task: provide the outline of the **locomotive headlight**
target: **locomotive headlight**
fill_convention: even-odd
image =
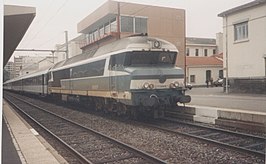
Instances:
[[[180,85],[178,81],[175,81],[174,84],[175,88],[179,87],[179,85]]]
[[[170,83],[170,88],[175,88],[175,87],[174,83]]]
[[[145,89],[149,89],[149,83],[145,82],[143,85],[144,90]]]
[[[177,81],[170,83],[170,88],[176,88],[180,86],[181,84]]]
[[[154,89],[154,84],[149,84],[149,88],[148,86],[149,89]]]

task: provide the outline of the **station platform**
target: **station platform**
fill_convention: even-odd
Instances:
[[[260,94],[247,94],[233,93],[227,94],[222,91],[222,88],[212,87],[214,88],[194,88],[188,93],[192,98],[192,102],[180,111],[187,116],[188,114],[193,121],[220,125],[227,126],[244,129],[251,130],[261,131],[266,133],[266,95]]]
[[[252,123],[265,125],[265,129],[266,127],[266,112],[250,111],[238,109],[233,109],[223,108],[204,106],[190,105],[188,110],[186,111],[189,112],[189,111],[194,114],[194,121],[200,122],[211,123],[215,124],[215,122],[219,117],[219,119],[232,120],[246,122],[250,122]]]
[[[2,143],[2,163],[5,164],[35,164],[39,163],[44,164],[52,164],[67,163],[43,138],[14,111],[8,104],[8,103],[3,100],[3,120]]]

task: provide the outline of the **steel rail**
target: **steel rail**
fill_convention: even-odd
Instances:
[[[263,137],[250,134],[249,134],[238,132],[233,131],[225,129],[218,128],[214,127],[206,126],[198,124],[188,122],[177,120],[170,118],[160,118],[163,120],[170,121],[183,124],[189,125],[197,127],[205,128],[219,131],[227,133],[236,135],[249,137],[254,138],[260,140],[265,140],[266,142],[266,138]]]
[[[87,159],[82,155],[78,152],[65,142],[57,136],[44,126],[28,114],[25,112],[18,106],[14,103],[8,98],[4,97],[4,99],[23,114],[31,120],[40,127],[62,144],[64,147],[68,149],[68,151],[72,153],[72,155],[74,155],[80,162],[86,164],[84,163],[89,164],[93,164],[92,162]]]
[[[177,134],[186,136],[198,139],[209,142],[224,146],[232,149],[249,153],[262,157],[265,157],[265,151],[258,151],[250,149],[244,148],[246,147],[237,146],[230,144],[222,142],[220,142],[217,140],[207,138],[196,135],[191,134],[187,132],[184,132],[172,130],[169,128],[161,127],[157,125],[146,123],[142,123],[146,126],[147,126],[164,131],[174,134]],[[199,125],[198,127],[207,129],[208,130],[212,130],[219,131],[225,133],[230,133],[233,135],[248,137],[257,139],[262,140],[266,143],[266,139],[262,137],[252,135],[248,134],[240,133],[222,129],[215,128]],[[195,127],[198,126],[191,123],[182,122],[176,121],[179,123],[195,126]]]
[[[141,157],[152,163],[155,163],[166,164],[166,161],[164,161],[154,156],[136,148],[127,144],[117,140],[102,133],[96,131],[90,128],[89,128],[77,123],[51,112],[46,110],[31,103],[17,97],[13,97],[29,105],[39,109],[61,119],[62,119],[75,125],[80,127],[93,133],[109,140],[132,152],[136,154],[139,154],[140,156]],[[91,161],[87,160],[87,163],[92,163]],[[27,114],[25,115],[29,116],[31,119],[32,117]],[[53,133],[48,130],[48,129],[46,130],[50,132],[48,133]],[[82,155],[76,151],[75,151],[76,153]],[[57,137],[59,141],[61,139]],[[69,146],[67,147],[69,147],[74,150],[74,149]],[[39,125],[41,123],[36,123]],[[83,158],[87,159],[83,156],[82,158]],[[34,123],[35,121],[37,122],[35,119]],[[41,127],[43,127],[42,124]],[[44,128],[46,129],[45,126]],[[63,142],[66,144],[64,141]]]

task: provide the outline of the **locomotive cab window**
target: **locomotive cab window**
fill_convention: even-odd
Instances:
[[[119,54],[111,56],[110,60],[109,69],[112,70],[123,69],[124,67],[125,60],[126,54],[127,53],[121,53],[123,54]]]
[[[135,66],[174,66],[176,59],[177,52],[167,52],[153,51],[141,52],[135,51],[137,52],[128,53],[126,59],[127,62],[126,65],[134,67]]]
[[[110,61],[109,69],[114,70],[124,69],[124,67],[130,67],[149,66],[174,66],[176,59],[177,52],[172,52],[152,51],[133,51],[135,52],[131,52],[123,53],[111,56]]]

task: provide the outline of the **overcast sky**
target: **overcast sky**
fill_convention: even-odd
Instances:
[[[54,49],[55,44],[61,44],[65,42],[64,31],[68,30],[69,36],[69,40],[74,38],[79,35],[77,32],[77,23],[80,21],[108,0],[4,0],[4,4],[36,7],[36,16],[18,47],[19,48],[50,49]],[[218,17],[217,15],[222,12],[229,9],[253,1],[251,0],[121,0],[121,1],[138,3],[143,4],[149,4],[168,7],[186,9],[186,33],[187,37],[192,37],[215,38],[215,34],[222,31],[222,18]]]

